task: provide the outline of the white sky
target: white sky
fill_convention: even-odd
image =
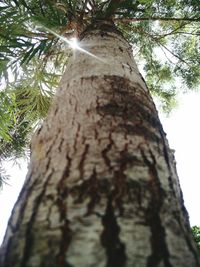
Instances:
[[[177,164],[177,168],[186,207],[189,213],[191,226],[196,225],[200,226],[200,215],[199,213],[200,195],[199,191],[200,187],[200,158],[199,154],[200,148],[200,123],[199,119],[200,111],[200,93],[191,92],[181,96],[179,102],[179,108],[173,111],[169,119],[165,119],[160,116],[165,131],[171,148],[175,150],[175,156]]]
[[[200,93],[189,93],[180,97],[179,108],[173,111],[170,117],[166,119],[160,116],[171,147],[171,148],[176,150],[175,154],[180,181],[183,192],[186,207],[189,213],[191,225],[196,225],[200,226],[200,221],[199,206],[200,200],[199,187],[200,165],[200,159],[199,155],[200,147],[200,125],[198,116],[200,113]],[[4,190],[0,194],[0,208],[1,212],[0,221],[0,243],[1,243],[12,208],[16,200],[23,183],[26,173],[26,163],[22,162],[21,165],[21,171],[17,166],[13,166],[12,163],[8,163],[6,166],[11,177],[10,182],[9,180],[10,185],[4,186]]]

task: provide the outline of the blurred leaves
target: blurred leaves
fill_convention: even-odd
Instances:
[[[4,168],[1,164],[1,161],[0,163],[0,189],[2,189],[3,185],[7,183],[7,181],[9,178],[9,177],[6,172]]]
[[[192,233],[196,244],[198,249],[200,250],[200,227],[196,226],[193,226],[192,229]]]

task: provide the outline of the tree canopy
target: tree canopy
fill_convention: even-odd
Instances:
[[[82,33],[93,21],[102,20],[112,20],[132,45],[135,58],[140,68],[143,72],[150,91],[159,98],[162,108],[167,112],[175,105],[177,92],[181,90],[186,91],[192,89],[197,89],[200,78],[200,40],[200,4],[198,0],[131,0],[90,0],[86,1],[76,0],[27,0],[3,0],[0,4],[0,77],[1,81],[0,100],[0,156],[1,160],[12,156],[17,157],[23,155],[28,145],[31,133],[47,112],[52,98],[71,52],[68,41],[73,37],[80,39]]]

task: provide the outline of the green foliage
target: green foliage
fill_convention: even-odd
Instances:
[[[29,72],[22,72],[20,79],[8,84],[7,88],[0,92],[0,116],[1,120],[0,133],[0,153],[1,157],[6,158],[12,155],[16,157],[19,157],[23,155],[24,147],[26,147],[29,142],[30,134],[37,125],[38,122],[45,117],[49,108],[54,92],[54,87],[57,86],[60,75],[43,70],[40,69],[40,61],[36,62],[32,70],[29,65]]]
[[[10,156],[21,156],[24,150],[28,143],[28,134],[32,128],[30,123],[26,120],[20,116],[19,109],[17,106],[16,97],[15,93],[11,92],[1,91],[0,94],[0,116],[1,120],[0,135],[0,150],[1,160]]]
[[[194,239],[199,250],[200,250],[200,227],[196,226],[194,226],[192,227],[192,231],[194,238]]]
[[[175,96],[180,90],[185,91],[198,88],[200,79],[200,70],[199,66],[200,60],[200,31],[199,33],[200,17],[199,12],[200,6],[197,1],[187,1],[187,5],[184,1],[149,1],[144,0],[139,1],[138,8],[134,10],[134,14],[129,14],[128,9],[118,13],[118,25],[126,35],[126,36],[133,45],[134,51],[136,51],[135,56],[139,63],[142,60],[145,72],[145,79],[149,88],[153,94],[159,98],[163,109],[168,112],[176,104]],[[172,84],[176,86],[175,88]]]
[[[56,38],[40,27],[41,23],[50,27],[64,24],[63,19],[58,19],[59,11],[52,12],[52,4],[48,3],[48,7],[40,8],[40,0],[36,5],[29,1],[4,1],[0,6],[0,75],[2,83],[0,94],[0,160],[12,157],[20,157],[25,153],[30,141],[30,136],[37,124],[45,117],[50,105],[52,97],[60,79],[65,64],[68,57],[68,53],[62,43]],[[45,17],[46,24],[42,23]]]
[[[70,54],[70,50],[66,43],[59,39],[59,35],[69,39],[74,36],[79,37],[81,33],[89,24],[98,19],[112,19],[133,46],[133,52],[138,63],[142,63],[146,82],[153,95],[157,96],[164,111],[169,112],[172,107],[176,105],[176,95],[179,90],[197,89],[200,78],[200,47],[199,43],[200,33],[200,6],[197,0],[178,1],[174,0],[90,0],[83,1],[79,0],[33,0],[3,0],[0,4],[0,78],[2,83],[0,91],[0,158],[4,158],[21,155],[29,142],[30,134],[39,122],[47,113],[51,100]]]

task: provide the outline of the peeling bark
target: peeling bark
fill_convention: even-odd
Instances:
[[[130,46],[118,31],[110,25],[100,23],[87,29],[82,36],[81,46],[97,57],[93,57],[75,50],[67,67],[48,117],[42,127],[33,137],[31,162],[25,184],[12,213],[1,250],[1,267],[105,267],[177,267],[200,266],[199,258],[189,228],[189,224],[172,155],[148,89],[135,64]]]

